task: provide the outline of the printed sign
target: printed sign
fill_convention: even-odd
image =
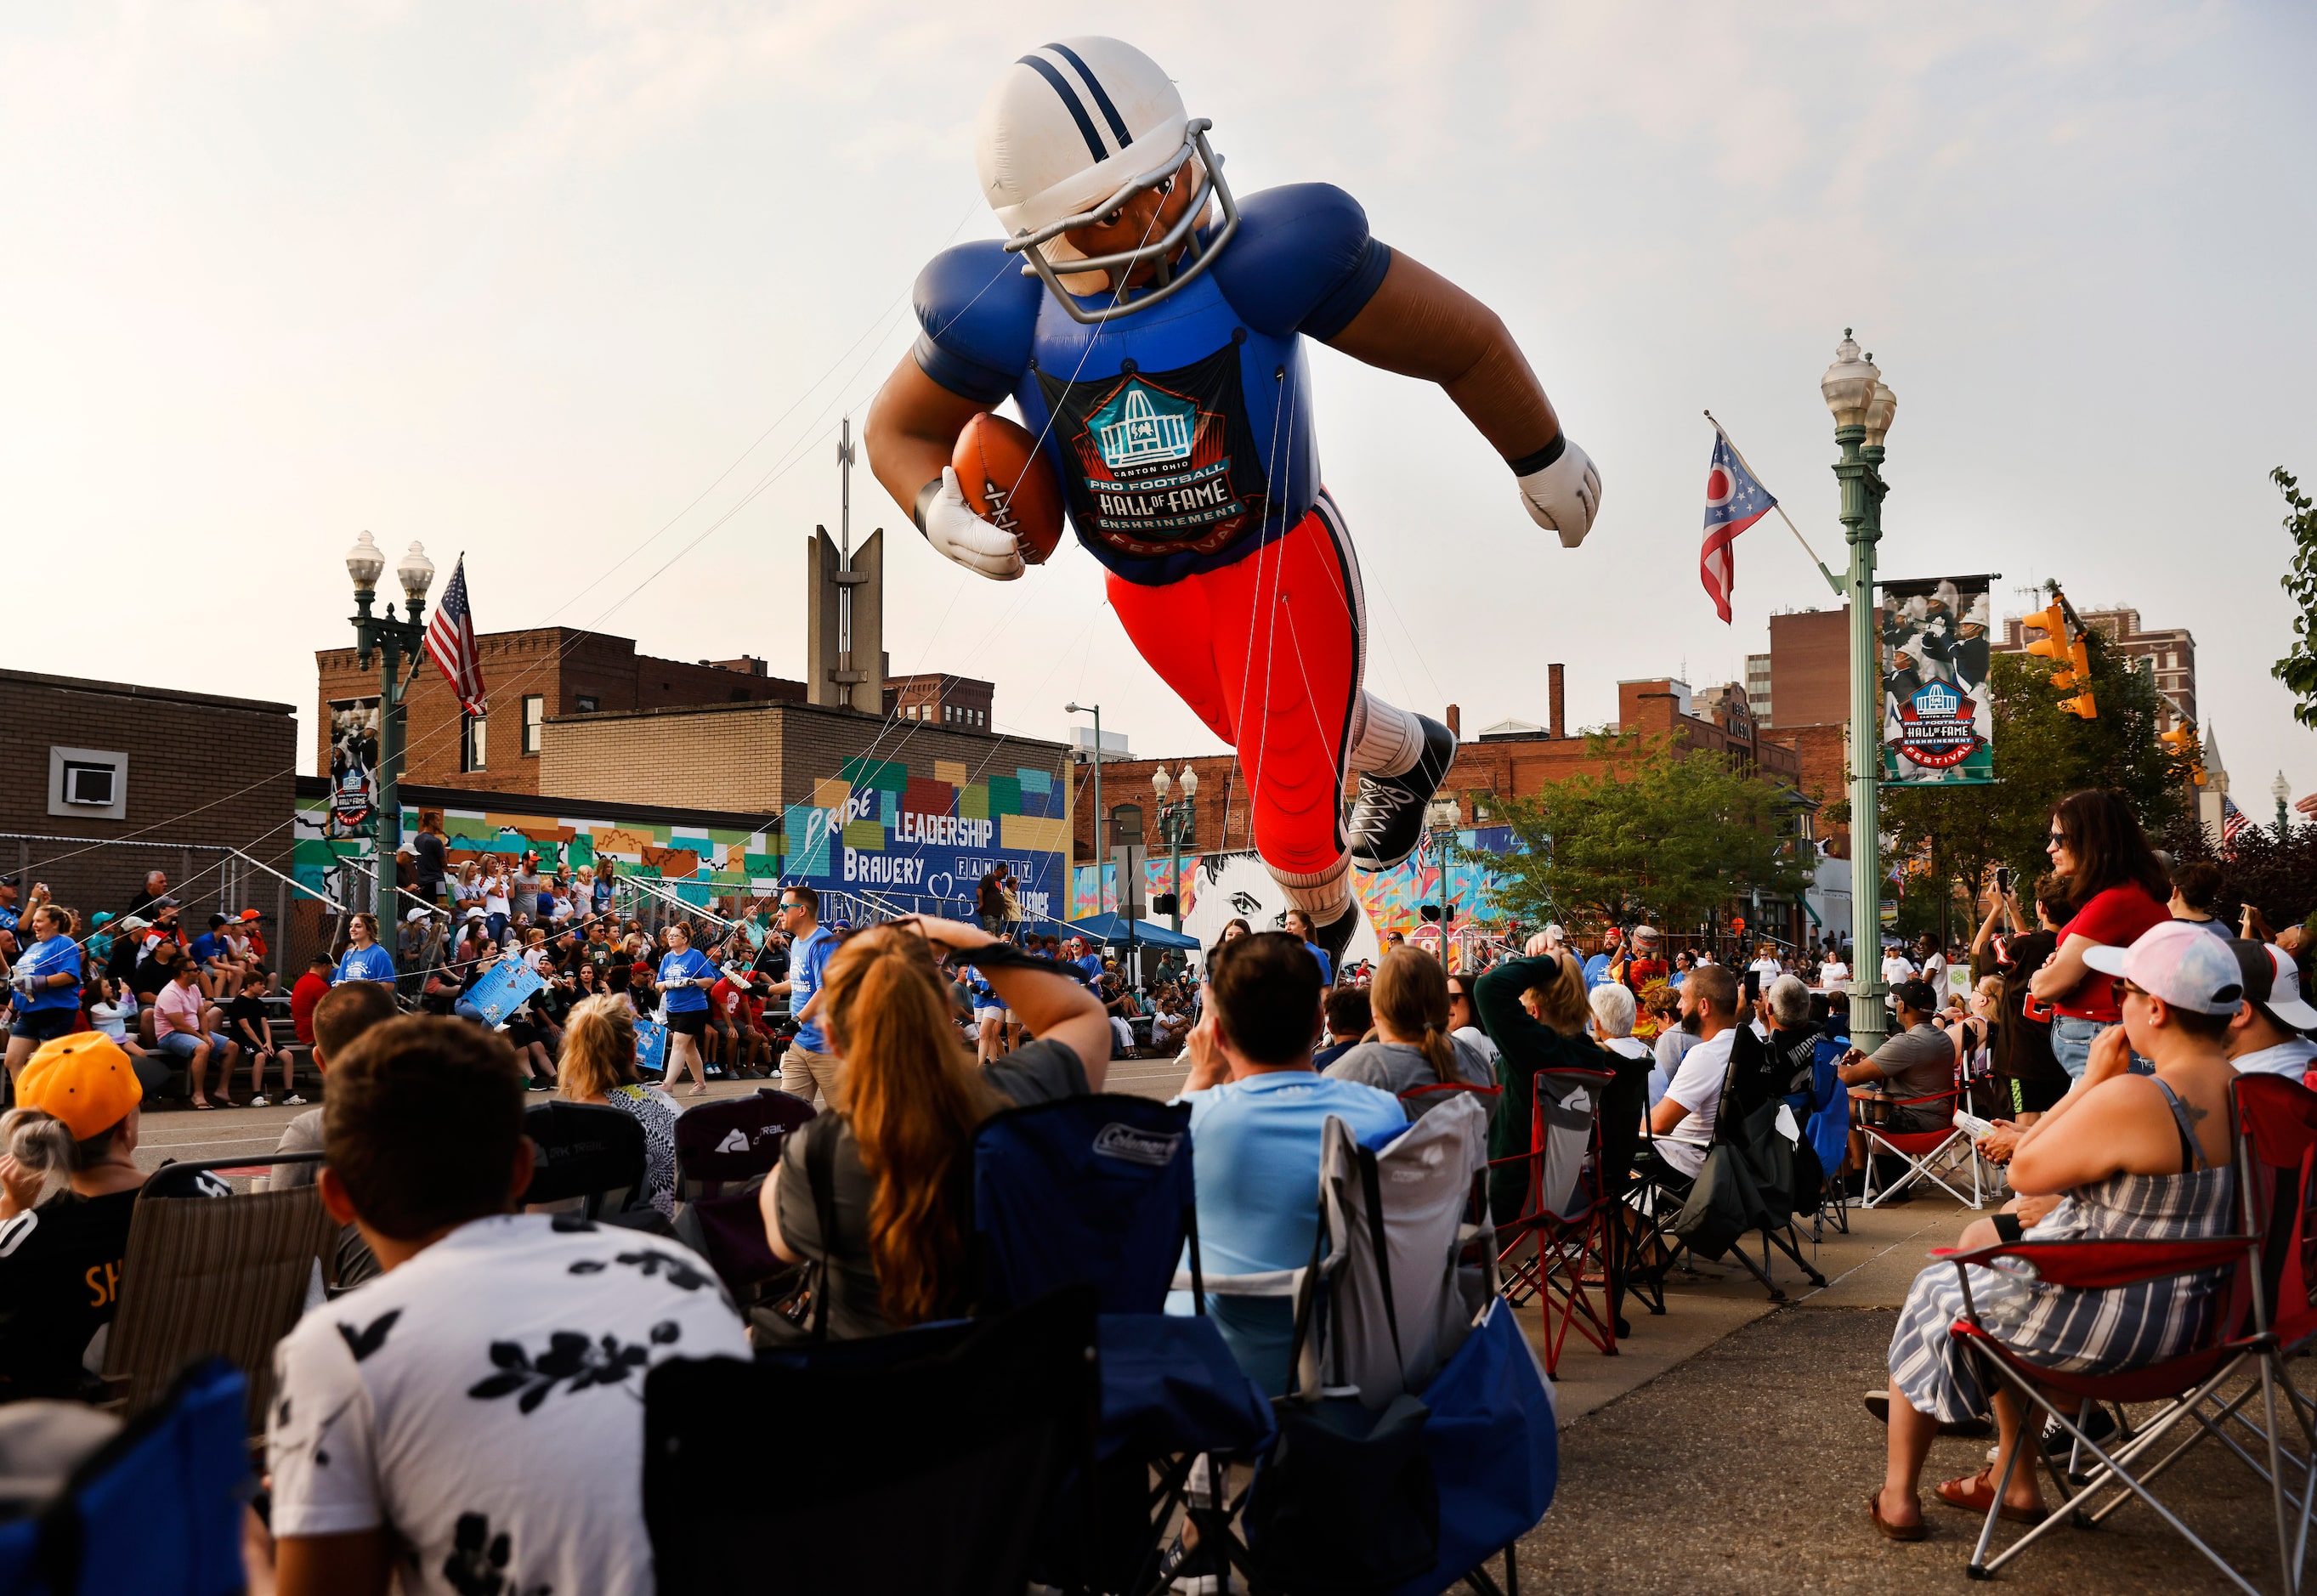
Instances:
[[[331,788],[324,834],[333,839],[372,835],[376,794],[373,774],[377,762],[380,718],[378,699],[331,702],[331,742],[328,775]]]
[[[1883,780],[1893,785],[1984,784],[1993,781],[1991,709],[1986,686],[1991,649],[1990,603],[1985,577],[1890,583],[1882,584]]]
[[[666,1032],[664,1023],[640,1018],[635,1024],[637,1042],[637,1065],[640,1075],[648,1076],[665,1072]]]
[[[466,999],[484,1015],[484,1023],[494,1028],[504,1022],[521,1005],[547,984],[538,973],[518,960],[503,959],[486,973],[469,992]]]

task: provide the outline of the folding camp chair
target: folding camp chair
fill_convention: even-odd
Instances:
[[[724,1195],[729,1188],[745,1188],[762,1179],[777,1164],[789,1133],[816,1117],[810,1103],[777,1090],[761,1090],[752,1096],[699,1103],[676,1119],[675,1135],[679,1180],[677,1197],[686,1202]]]
[[[2260,1264],[2260,1237],[2239,1235],[2183,1241],[2112,1240],[1999,1244],[1967,1253],[1934,1251],[1962,1271],[1964,1312],[1950,1330],[1995,1385],[2008,1389],[2026,1413],[2025,1439],[2007,1464],[1966,1571],[1973,1578],[1988,1578],[2065,1520],[2086,1529],[2129,1499],[2141,1500],[2248,1596],[2259,1596],[2258,1589],[2183,1522],[2149,1487],[2169,1458],[2149,1468],[2134,1470],[2172,1431],[2194,1421],[2213,1395],[2259,1356],[2269,1338],[2253,1328],[2252,1311]],[[2081,1290],[2109,1290],[2211,1269],[2228,1271],[2218,1289],[2223,1306],[2205,1344],[2159,1364],[2098,1374],[2061,1371],[2033,1364],[2014,1352],[1983,1324],[1973,1297],[1967,1265],[1995,1265],[2008,1259],[2047,1285]],[[1999,1554],[1989,1558],[2003,1495],[2022,1452],[2043,1457],[2065,1502]],[[2083,1427],[2089,1406],[2101,1404],[2164,1404],[2160,1413],[2122,1439],[2107,1437],[2105,1449]],[[2094,1464],[2089,1481],[2078,1488],[2035,1440],[2044,1416],[2058,1423],[2075,1451]],[[2117,1499],[2096,1511],[2088,1504],[2113,1487]],[[2268,1476],[2278,1479],[2279,1455],[2270,1440]],[[2277,1434],[2271,1390],[2269,1437]],[[2285,1534],[2282,1502],[2278,1503],[2280,1542]]]
[[[1021,1596],[1066,1476],[1091,1467],[1099,1401],[1094,1293],[1075,1287],[988,1321],[951,1323],[757,1359],[664,1360],[645,1379],[643,1502],[660,1596],[704,1596],[766,1589],[868,1596]],[[768,1486],[763,1466],[768,1436],[801,1440],[810,1460]]]
[[[1097,1308],[1102,1402],[1096,1470],[1069,1487],[1073,1502],[1094,1499],[1091,1511],[1066,1515],[1096,1525],[1090,1549],[1062,1535],[1046,1547],[1039,1569],[1042,1581],[1123,1592],[1147,1591],[1157,1574],[1166,1534],[1185,1501],[1194,1457],[1255,1455],[1275,1433],[1269,1404],[1240,1369],[1194,1292],[1191,1316],[1163,1313],[1178,1262],[1199,1277],[1188,1107],[1124,1094],[1096,1094],[1015,1109],[986,1120],[975,1137],[974,1190],[977,1270],[983,1312],[1002,1311],[1073,1285],[1094,1290]]]
[[[1975,1211],[1984,1207],[1985,1191],[1981,1172],[1982,1162],[1970,1136],[1952,1123],[1952,1114],[1967,1101],[1964,1063],[1957,1061],[1953,1085],[1945,1092],[1909,1099],[1865,1098],[1852,1100],[1859,1106],[1857,1126],[1865,1144],[1865,1164],[1859,1206],[1869,1210],[1892,1200],[1919,1181],[1928,1181]],[[1935,1108],[1944,1121],[1932,1130],[1915,1132],[1894,1131],[1874,1125],[1868,1119],[1868,1105],[1878,1103],[1895,1108]],[[1897,1157],[1908,1166],[1902,1175],[1878,1187],[1875,1165],[1878,1153]],[[1949,1176],[1960,1182],[1968,1174],[1969,1196],[1949,1182]]]
[[[1601,1109],[1615,1077],[1609,1071],[1539,1072],[1532,1100],[1531,1150],[1491,1164],[1491,1168],[1526,1164],[1528,1178],[1519,1216],[1497,1228],[1498,1262],[1507,1301],[1516,1307],[1538,1297],[1543,1320],[1545,1369],[1557,1376],[1559,1357],[1571,1330],[1607,1356],[1616,1353],[1616,1315],[1612,1298],[1622,1294],[1624,1259],[1616,1217],[1606,1197]]]
[[[121,1271],[117,1313],[107,1337],[103,1375],[131,1418],[161,1399],[194,1357],[221,1356],[239,1369],[246,1381],[248,1434],[260,1433],[273,1386],[273,1345],[296,1324],[312,1294],[333,1282],[339,1229],[312,1187],[219,1197],[156,1195],[157,1190],[188,1188],[185,1166],[173,1166],[151,1177],[134,1207]]]
[[[245,1489],[250,1476],[246,1435],[247,1391],[241,1373],[224,1359],[210,1359],[188,1367],[156,1402],[74,1470],[58,1496],[36,1515],[0,1525],[0,1592],[15,1596],[234,1596],[245,1588],[242,1541]]]
[[[1812,1216],[1812,1242],[1820,1243],[1829,1225],[1837,1233],[1848,1235],[1848,1188],[1842,1174],[1847,1160],[1851,1113],[1850,1098],[1836,1070],[1847,1042],[1821,1037],[1814,1048],[1812,1100],[1805,1119],[1805,1134],[1818,1157],[1823,1176],[1816,1209]]]
[[[521,1200],[526,1211],[578,1211],[590,1220],[615,1217],[630,1208],[645,1184],[647,1168],[646,1143],[642,1125],[630,1114],[604,1105],[550,1101],[526,1109],[523,1128],[537,1149],[533,1176]]]

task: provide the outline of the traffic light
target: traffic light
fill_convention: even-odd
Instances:
[[[2063,712],[2086,719],[2097,718],[2097,706],[2091,688],[2089,647],[2080,626],[2075,621],[2062,593],[2054,586],[2051,605],[2023,619],[2023,629],[2045,634],[2027,644],[2027,653],[2051,660],[2054,668],[2048,681],[2055,690],[2079,689],[2076,696],[2061,700],[2058,706]]]
[[[1178,913],[1178,896],[1173,893],[1162,893],[1155,896],[1151,901],[1150,911],[1154,916],[1172,916]]]
[[[2159,740],[2169,753],[2181,758],[2188,758],[2195,741],[2193,735],[2185,723],[2159,735]]]
[[[1427,923],[1436,923],[1440,920],[1442,913],[1441,906],[1436,904],[1425,904],[1420,906],[1420,918]]]
[[[2045,610],[2028,615],[2022,622],[2024,629],[2043,631],[2046,636],[2027,644],[2027,653],[2050,659],[2057,665],[2069,657],[2068,641],[2069,634],[2064,606],[2055,595],[2053,603]]]
[[[2097,718],[2097,709],[2093,693],[2088,689],[2077,697],[2061,700],[2058,706],[2063,712],[2089,720]]]

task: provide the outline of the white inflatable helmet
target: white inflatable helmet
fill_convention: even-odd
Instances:
[[[983,105],[976,133],[977,168],[982,190],[1007,236],[1006,250],[1022,254],[1072,317],[1082,323],[1105,321],[1150,308],[1203,273],[1238,227],[1239,212],[1204,136],[1210,121],[1188,119],[1176,85],[1150,57],[1120,40],[1087,35],[1044,45],[1006,67]],[[1195,156],[1202,188],[1168,233],[1117,254],[1089,259],[1050,247],[1066,232],[1088,226],[1141,192],[1167,184]],[[1058,281],[1057,258],[1069,273],[1104,272],[1114,285],[1111,303],[1087,309]],[[1211,199],[1221,210],[1222,225],[1203,248],[1195,234]],[[1144,263],[1153,266],[1157,281],[1130,299],[1126,281]],[[1189,255],[1178,265],[1174,259],[1188,245]]]

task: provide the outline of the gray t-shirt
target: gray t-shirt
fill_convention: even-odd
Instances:
[[[809,1260],[827,1262],[829,1294],[828,1337],[838,1341],[888,1333],[894,1330],[880,1306],[879,1286],[869,1243],[869,1216],[876,1185],[863,1166],[849,1121],[843,1114],[825,1112],[791,1136],[782,1155],[777,1199],[780,1235],[792,1252]],[[1054,1041],[1033,1041],[983,1067],[984,1081],[1015,1106],[1028,1106],[1090,1092],[1083,1065],[1072,1048]],[[830,1169],[836,1241],[833,1250],[823,1242],[806,1161],[813,1147],[831,1137],[834,1141]],[[961,1224],[971,1225],[971,1147],[953,1163],[952,1175]]]
[[[1418,1047],[1379,1040],[1356,1044],[1339,1056],[1322,1072],[1327,1077],[1369,1085],[1397,1096],[1416,1087],[1436,1084],[1439,1077]],[[1490,1061],[1480,1050],[1452,1034],[1445,1038],[1454,1057],[1456,1078],[1464,1083],[1486,1089],[1498,1084]],[[1445,1101],[1448,1093],[1432,1093],[1404,1104],[1411,1120]]]
[[[1944,1033],[1926,1022],[1890,1038],[1872,1055],[1872,1061],[1888,1075],[1887,1092],[1895,1098],[1928,1097],[1946,1092],[1953,1088],[1955,1060],[1955,1046]]]

